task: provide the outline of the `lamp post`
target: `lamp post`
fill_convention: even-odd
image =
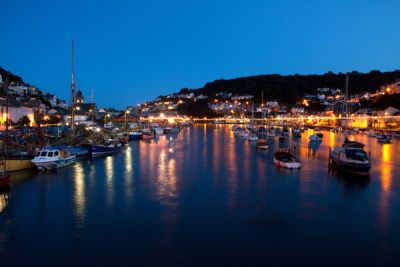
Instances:
[[[104,123],[105,125],[107,121],[107,117],[110,117],[110,114],[106,114],[104,118]]]
[[[127,114],[131,113],[130,112],[128,109],[127,112],[126,110],[124,114],[125,118],[125,129],[127,129]]]

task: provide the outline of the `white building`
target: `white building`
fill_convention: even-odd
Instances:
[[[10,105],[8,108],[8,116],[10,120],[11,121],[15,123],[19,121],[22,117],[26,116],[33,120],[33,116],[34,112],[32,108],[31,107],[19,106]],[[6,104],[4,99],[3,98],[0,102],[0,121],[1,129],[4,129],[4,125],[6,121],[7,117],[7,109]]]

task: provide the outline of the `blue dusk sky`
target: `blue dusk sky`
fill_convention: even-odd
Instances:
[[[252,0],[167,0],[114,1],[53,0],[1,0],[0,66],[20,76],[27,82],[69,101],[71,72],[71,39],[75,38],[75,73],[77,84],[88,100],[92,87],[95,93],[95,100],[99,106],[112,106],[122,108],[177,91],[182,87],[201,88],[206,82],[218,79],[264,74],[307,74],[324,73],[328,71],[345,72],[354,70],[365,72],[375,69],[383,71],[399,69],[400,61],[400,0],[394,0],[280,1]]]

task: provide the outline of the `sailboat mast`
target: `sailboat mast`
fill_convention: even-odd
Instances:
[[[347,118],[348,110],[348,89],[349,77],[347,73],[346,78],[346,82],[345,97],[345,115]]]
[[[72,56],[72,67],[71,86],[71,129],[74,130],[75,114],[74,112],[75,108],[75,87],[74,68],[74,40],[73,38],[71,42]]]
[[[90,100],[91,102],[91,111],[92,123],[92,127],[94,124],[94,91],[92,87]]]

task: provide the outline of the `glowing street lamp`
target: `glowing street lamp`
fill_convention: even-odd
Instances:
[[[131,113],[130,112],[128,109],[127,112],[126,110],[124,114],[125,120],[125,129],[127,126],[127,114]]]
[[[107,122],[107,117],[108,117],[112,116],[110,114],[106,114],[104,117],[104,124],[108,123]]]

